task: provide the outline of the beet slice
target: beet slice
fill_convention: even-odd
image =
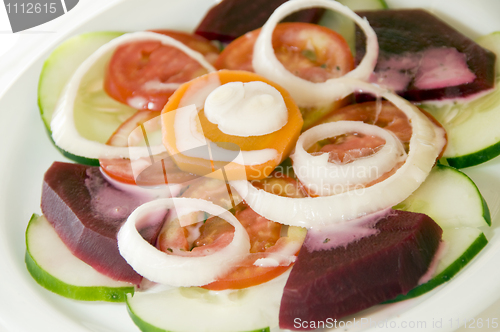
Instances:
[[[141,283],[142,277],[134,271],[119,253],[116,236],[121,225],[135,208],[146,201],[144,198],[116,189],[104,178],[98,167],[70,163],[54,162],[45,174],[42,191],[41,208],[46,218],[53,226],[63,241],[73,253],[77,257],[91,266],[98,271],[114,279],[137,284]],[[141,230],[142,236],[152,244],[155,240],[161,227],[162,220],[158,220],[158,224],[152,224]]]
[[[222,42],[229,42],[246,33],[261,27],[267,20],[276,8],[288,0],[224,0],[211,8],[195,30],[195,34],[200,35],[210,40],[218,40]],[[317,23],[323,14],[325,9],[319,8],[313,8],[296,12],[286,17],[283,22],[296,22]]]
[[[429,217],[423,214],[395,210],[378,221],[374,227],[376,234],[362,238],[345,246],[339,246],[331,248],[325,247],[320,251],[311,249],[328,242],[328,235],[311,237],[309,233],[295,263],[285,287],[281,303],[279,319],[281,328],[296,330],[311,330],[309,322],[329,322],[346,316],[406,293],[417,285],[419,280],[427,271],[441,241],[442,229]]]
[[[390,87],[407,100],[416,101],[450,99],[466,97],[494,87],[494,80],[495,54],[481,47],[473,41],[427,11],[419,9],[394,9],[381,11],[361,11],[356,13],[362,17],[366,17],[377,35],[379,44],[379,55],[372,81]],[[356,63],[360,62],[365,53],[365,35],[358,27],[356,33]],[[358,100],[367,100],[366,97]]]

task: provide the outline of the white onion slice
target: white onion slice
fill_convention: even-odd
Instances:
[[[336,1],[326,0],[295,0],[286,2],[276,9],[264,25],[254,45],[253,58],[252,64],[255,72],[283,86],[293,97],[299,107],[321,106],[342,98],[352,92],[343,83],[342,78],[333,78],[321,83],[316,83],[302,79],[288,71],[276,57],[272,44],[272,37],[273,31],[278,23],[289,14],[304,9],[315,7],[319,7],[334,10],[350,18],[359,26],[366,36],[366,54],[357,67],[343,77],[367,81],[374,69],[378,58],[378,44],[377,37],[367,20],[360,17],[347,7]]]
[[[321,196],[326,196],[340,193],[355,187],[363,185],[375,180],[385,173],[393,169],[398,162],[406,159],[406,153],[400,140],[391,132],[374,125],[367,124],[361,121],[337,121],[323,124],[313,127],[302,134],[297,141],[294,154],[292,156],[294,173],[310,193]],[[329,162],[329,153],[324,153],[314,156],[310,154],[305,150],[318,141],[331,137],[342,135],[349,133],[360,133],[384,138],[385,143],[380,150],[369,156],[360,158],[345,164],[340,164]]]
[[[344,222],[396,205],[409,196],[412,192],[418,188],[428,175],[445,143],[445,132],[436,126],[416,107],[404,99],[392,93],[377,86],[364,82],[345,78],[344,83],[353,91],[361,91],[370,93],[389,101],[406,114],[412,126],[412,134],[409,144],[409,152],[405,163],[391,176],[385,180],[366,188],[352,190],[333,196],[298,198],[290,198],[274,195],[256,188],[250,183],[246,181],[232,181],[231,185],[239,192],[246,193],[241,195],[246,202],[254,211],[268,219],[284,224],[312,228]]]
[[[177,48],[200,63],[207,71],[212,72],[216,70],[205,59],[202,54],[195,51],[178,41],[165,35],[151,32],[136,32],[122,35],[114,39],[102,46],[82,63],[77,69],[67,84],[62,94],[53,116],[51,123],[52,136],[56,145],[61,148],[75,155],[91,158],[129,158],[129,149],[137,150],[136,156],[141,156],[145,157],[149,156],[148,149],[140,147],[121,147],[111,146],[82,137],[78,132],[74,122],[73,108],[80,84],[82,79],[91,67],[102,57],[123,44],[136,41],[151,40],[156,40],[165,45],[169,45]],[[151,146],[152,154],[156,154],[162,150],[163,146]]]
[[[250,247],[248,235],[245,229],[233,215],[225,209],[208,201],[189,198],[169,198],[155,200],[142,205],[133,212],[121,228],[117,236],[120,253],[125,259],[140,275],[154,282],[178,287],[201,286],[212,282],[227,272],[248,255]],[[137,223],[147,218],[149,214],[174,208],[179,213],[185,214],[197,211],[204,211],[212,215],[217,215],[234,226],[235,230],[232,242],[222,249],[209,255],[188,257],[168,254],[159,250],[144,240],[137,230]]]

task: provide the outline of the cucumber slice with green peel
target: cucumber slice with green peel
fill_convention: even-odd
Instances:
[[[448,144],[443,156],[444,161],[451,166],[458,168],[463,168],[478,165],[494,158],[500,154],[500,128],[497,124],[500,120],[500,66],[496,66],[496,86],[493,91],[481,97],[466,103],[446,104],[422,104],[420,106],[432,114],[443,126],[447,130]],[[496,32],[479,38],[476,42],[483,47],[492,51],[497,55],[497,60],[500,59],[500,32]],[[482,134],[477,134],[479,129]]]
[[[136,326],[139,327],[140,330],[144,332],[178,332],[176,331],[168,331],[164,329],[160,328],[157,327],[145,321],[138,316],[133,312],[131,310],[130,306],[127,305],[128,312]],[[247,332],[270,332],[270,330],[268,327],[266,328],[250,331]],[[246,331],[242,331],[240,332],[244,332]]]
[[[114,280],[97,272],[89,265],[74,256],[59,237],[51,224],[47,221],[45,217],[34,214],[29,223],[26,233],[26,249],[25,261],[28,270],[37,283],[49,290],[62,296],[78,300],[91,301],[125,302],[127,294],[134,293],[134,288],[131,284]]]
[[[433,169],[424,182],[411,196],[401,203],[396,206],[396,208],[409,211],[423,213],[429,216],[439,224],[441,228],[462,227],[480,227],[491,225],[491,219],[488,207],[485,201],[474,182],[464,173],[452,167],[438,164]]]
[[[437,269],[433,276],[429,281],[418,286],[404,295],[399,295],[394,299],[385,303],[389,303],[401,301],[419,296],[450,280],[454,276],[474,258],[486,245],[488,241],[484,235],[480,230],[473,228],[465,228],[453,229],[443,229],[443,240],[449,245],[445,249],[447,251],[439,264]],[[455,257],[459,257],[449,263],[448,261]]]
[[[431,172],[424,183],[407,199],[394,208],[415,212],[424,213],[430,216],[443,230],[443,245],[442,252],[438,254],[438,261],[435,269],[427,282],[423,283],[404,295],[400,295],[388,303],[395,302],[415,297],[423,294],[448,281],[474,258],[488,242],[480,227],[491,225],[490,213],[486,203],[475,184],[467,175],[452,167],[438,164]]]
[[[194,332],[198,331],[217,332],[269,331],[269,327],[278,326],[278,319],[279,309],[282,293],[289,273],[285,273],[271,281],[263,284],[240,290],[211,291],[196,287],[184,288],[174,288],[156,292],[137,292],[133,295],[128,296],[127,303],[130,316],[137,326],[144,332],[164,332],[168,331],[181,332]]]
[[[38,103],[42,119],[49,134],[52,139],[51,120],[59,99],[62,94],[66,84],[82,62],[100,47],[124,33],[122,32],[94,32],[78,35],[64,42],[54,50],[45,62],[40,76],[38,88]],[[75,122],[78,132],[85,138],[105,143],[120,124],[137,111],[126,105],[121,104],[107,95],[102,88],[105,72],[105,67],[111,55],[110,53],[95,64],[82,81],[75,104]],[[98,165],[98,160],[77,156],[67,151],[60,149],[65,156],[80,163]]]
[[[66,84],[74,72],[81,63],[101,46],[124,33],[119,32],[93,32],[79,35],[78,35],[67,40],[56,48],[50,55],[44,63],[40,76],[38,88],[38,103],[43,122],[50,133],[50,124],[52,117],[60,96]]]

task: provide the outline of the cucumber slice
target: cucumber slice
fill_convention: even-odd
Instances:
[[[497,61],[500,61],[499,57],[500,55],[500,31],[496,31],[487,35],[482,36],[477,39],[476,38],[476,43],[485,48],[488,49],[497,55]],[[496,77],[500,76],[500,67],[498,64],[496,67]]]
[[[435,220],[443,229],[443,239],[444,245],[443,252],[429,281],[416,287],[405,295],[399,296],[388,302],[394,302],[416,297],[431,290],[449,280],[473,259],[488,242],[480,227],[491,225],[490,214],[486,203],[475,184],[468,176],[456,169],[448,166],[438,164],[431,172],[425,182],[407,199],[394,208],[415,212],[425,213]]]
[[[58,101],[66,84],[81,63],[100,47],[123,33],[119,32],[92,32],[76,36],[64,42],[54,50],[45,62],[40,76],[38,90],[38,103],[41,116],[48,133],[52,137],[50,126],[51,120]],[[75,121],[78,131],[83,137],[103,143],[107,140],[122,122],[137,111],[114,100],[107,95],[102,88],[102,84],[104,77],[104,68],[110,55],[97,62],[82,81],[75,107]],[[96,160],[74,155],[64,150],[60,149],[65,156],[80,163],[98,165],[98,161]]]
[[[497,124],[500,120],[500,66],[496,66],[496,86],[494,90],[486,95],[467,103],[455,104],[424,104],[420,106],[428,111],[443,125],[447,132],[448,138],[448,145],[443,158],[449,165],[458,168],[463,168],[478,165],[496,157],[500,154],[500,128]],[[491,50],[497,55],[497,59],[500,59],[500,32],[496,32],[479,38],[476,42],[483,47]],[[482,134],[477,134],[479,129]]]
[[[34,279],[43,287],[62,296],[78,300],[91,301],[125,302],[127,293],[134,293],[134,288],[131,284],[114,280],[97,272],[89,265],[74,256],[59,237],[52,226],[45,217],[34,214],[29,223],[26,233],[26,251],[25,260],[28,270]]]
[[[463,227],[479,227],[491,225],[491,220],[489,210],[485,201],[474,182],[465,174],[454,168],[447,166],[438,164],[432,170],[423,184],[408,198],[397,206],[398,208],[414,212],[418,212],[426,214],[438,223],[442,228]]]
[[[266,283],[241,290],[211,291],[196,287],[184,288],[173,288],[157,292],[137,292],[132,296],[128,296],[127,303],[130,316],[137,326],[144,332],[158,332],[162,331],[191,332],[201,331],[210,332],[265,331],[269,331],[269,327],[278,326],[278,318],[281,296],[289,273],[285,273],[279,277]]]

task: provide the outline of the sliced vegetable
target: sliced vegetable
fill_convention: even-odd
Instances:
[[[367,47],[366,55],[357,67],[342,77],[353,78],[366,81],[375,67],[378,51],[377,39],[375,33],[366,21],[357,15],[350,9],[334,1],[320,0],[298,0],[285,3],[276,10],[263,27],[255,43],[252,64],[255,72],[281,85],[289,92],[300,107],[319,107],[327,105],[334,101],[344,98],[353,91],[345,86],[340,78],[331,78],[323,82],[311,82],[299,77],[288,71],[275,55],[272,43],[273,32],[278,22],[288,14],[301,9],[319,7],[336,11],[354,20],[366,35]]]
[[[302,127],[302,118],[299,110],[290,96],[284,89],[272,82],[251,72],[222,70],[196,79],[181,86],[172,96],[162,112],[162,122],[164,134],[163,143],[181,170],[201,175],[205,175],[217,170],[224,168],[228,179],[244,178],[253,179],[261,179],[267,177],[281,161],[287,157],[293,147]],[[286,123],[281,129],[265,135],[244,137],[224,134],[217,125],[209,121],[202,110],[207,96],[216,88],[230,82],[250,82],[258,81],[266,83],[278,90],[282,96],[288,111],[288,119]],[[208,143],[211,147],[212,160],[210,160],[208,152],[204,152],[206,156],[194,155],[190,156],[188,152],[198,148],[207,150]],[[237,149],[241,150],[241,159],[233,162],[238,154]],[[177,109],[186,105],[190,105],[181,109]]]
[[[202,54],[206,59],[209,63],[213,64],[218,56],[219,54],[219,49],[211,42],[205,38],[201,36],[196,34],[192,34],[180,31],[160,29],[158,30],[150,30],[153,32],[167,35],[181,42],[190,48]]]
[[[138,285],[143,278],[123,259],[118,250],[116,236],[121,225],[136,207],[154,198],[158,193],[152,190],[141,191],[137,186],[128,186],[134,188],[129,191],[116,187],[105,179],[98,167],[88,166],[70,163],[54,162],[45,174],[42,191],[41,206],[42,211],[47,220],[53,225],[57,233],[74,255],[91,266],[98,271],[116,280],[121,280]],[[151,219],[149,224],[141,225],[140,231],[146,240],[151,242],[155,240],[163,219],[160,215],[155,219]]]
[[[243,203],[236,207],[236,217],[246,229],[249,235],[251,245],[249,257],[226,275],[221,277],[216,281],[202,287],[210,290],[241,289],[267,282],[287,271],[295,260],[295,256],[298,252],[306,235],[306,230],[298,227],[290,227],[286,228],[279,224],[261,216]],[[262,180],[251,182],[256,186],[274,194],[289,197],[305,197],[305,193],[300,186],[299,182],[279,172],[273,172],[270,176]]]
[[[322,17],[318,24],[329,28],[342,35],[348,44],[353,54],[355,51],[355,23],[349,18],[337,12],[333,11],[327,10]],[[379,10],[389,9],[385,0],[336,0],[340,3],[348,7],[354,11]]]
[[[422,186],[397,207],[410,211],[424,213],[428,215],[432,218],[443,228],[454,227],[481,227],[492,224],[487,204],[473,181],[467,175],[452,167],[438,164],[432,171]]]
[[[412,130],[411,125],[405,113],[387,101],[378,100],[378,101],[359,103],[354,104],[335,110],[327,115],[317,123],[325,123],[337,121],[360,121],[378,126],[394,133],[404,145],[407,152],[408,146],[411,136]],[[430,114],[421,108],[420,110],[434,125],[439,130],[444,130],[443,126]],[[444,145],[440,154],[439,158],[443,155],[446,145]]]
[[[288,0],[256,0],[249,2],[242,2],[238,0],[225,0],[218,3],[212,7],[199,24],[195,31],[195,33],[204,37],[210,40],[215,40],[223,42],[230,42],[248,32],[261,27],[268,19],[275,9]],[[294,13],[285,19],[289,22],[301,22],[316,23],[320,18],[324,10],[315,8]]]
[[[500,89],[498,85],[500,81],[500,66],[497,66],[496,79],[496,86],[493,91],[479,98],[464,103],[423,104],[422,107],[429,112],[443,125],[447,132],[449,142],[447,148],[444,153],[443,158],[449,165],[459,168],[471,167],[485,162],[494,158],[500,154],[500,130],[496,124],[500,119]],[[500,56],[500,50],[497,45],[500,44],[500,32],[496,32],[482,37],[476,41],[479,45],[494,52],[497,56]],[[482,135],[477,135],[477,128],[482,128]]]
[[[192,79],[210,72],[212,68],[192,57],[183,49],[160,40],[140,40],[119,45],[114,52],[107,67],[104,83],[104,89],[112,98],[133,108],[141,110],[150,110],[161,111],[172,93],[176,90],[179,85]],[[175,31],[161,30],[156,30],[152,32],[168,36],[182,43],[191,49],[204,55],[208,62],[212,62],[218,53],[218,49],[203,37]]]
[[[251,253],[247,259],[238,264],[238,266],[227,274],[218,278],[217,280],[207,285],[203,286],[203,288],[216,291],[228,289],[243,289],[268,282],[287,271],[295,261],[296,255],[300,249],[306,233],[305,229],[297,227],[289,227],[286,231],[286,235],[280,236],[283,231],[281,225],[260,216],[248,207],[236,213],[236,217],[246,229],[251,241]]]
[[[372,220],[367,220],[360,223],[352,222],[369,234],[365,237],[346,243],[342,240],[351,236],[352,228],[340,228],[322,229],[315,232],[309,232],[285,286],[280,307],[280,328],[295,330],[313,330],[316,326],[295,324],[299,322],[325,322],[329,319],[337,320],[409,291],[418,284],[419,278],[426,273],[440,244],[442,230],[432,219],[423,214],[392,210],[385,215],[378,215]]]
[[[132,318],[143,332],[189,331],[224,332],[246,331],[267,332],[278,325],[279,304],[288,273],[285,273],[269,282],[241,290],[211,291],[197,287],[183,288],[173,288],[164,290],[140,292],[135,292],[133,296],[129,296],[127,300],[128,309]]]
[[[355,67],[352,55],[345,40],[338,34],[331,30],[317,25],[302,23],[279,23],[273,32],[272,44],[277,58],[287,70],[299,77],[312,82],[323,82],[328,79],[335,78],[345,75]],[[254,45],[261,29],[257,29],[242,36],[230,43],[219,56],[214,65],[217,69],[225,69],[254,71],[252,63],[253,57]],[[346,104],[347,100],[342,99],[321,107],[302,107],[301,111],[304,121],[304,128],[308,128],[316,121],[330,111]]]
[[[351,86],[351,91],[362,90],[386,99],[404,112],[412,126],[412,135],[410,139],[408,156],[404,164],[390,177],[369,187],[350,190],[337,195],[311,198],[311,197],[291,199],[270,194],[255,188],[245,181],[232,181],[231,185],[236,189],[251,208],[261,215],[269,219],[283,224],[306,227],[319,227],[330,224],[340,223],[393,206],[405,199],[420,186],[431,170],[446,141],[444,131],[436,126],[422,113],[414,106],[398,96],[370,84],[354,80],[344,79],[344,84]]]
[[[183,198],[172,198],[152,201],[142,205],[134,211],[120,229],[117,236],[120,254],[136,271],[149,280],[171,286],[179,287],[204,285],[214,281],[232,268],[236,264],[244,259],[249,251],[249,241],[247,233],[238,220],[229,211],[206,200]],[[235,231],[230,243],[220,250],[207,250],[200,253],[181,252],[177,250],[172,254],[160,251],[144,240],[137,230],[138,225],[157,213],[164,214],[167,209],[175,209],[176,216],[180,218],[188,213],[202,211],[222,218],[234,227]],[[170,222],[175,220],[171,215]]]
[[[375,181],[398,166],[398,164],[404,162],[407,156],[401,141],[391,132],[376,126],[354,121],[338,121],[318,125],[306,131],[298,139],[294,153],[291,157],[293,161],[294,173],[312,196],[329,196],[358,188],[362,188]],[[349,149],[350,153],[360,152],[360,157],[353,156],[352,160],[342,160],[332,151],[328,152],[324,150],[311,154],[307,150],[319,141],[353,133],[358,136],[370,137],[372,142],[377,138],[383,142],[370,150],[375,151],[369,154],[359,149]],[[332,150],[325,146],[326,150]]]
[[[299,77],[312,82],[324,82],[329,79],[343,76],[354,68],[354,61],[347,44],[341,36],[332,30],[318,25],[303,23],[279,23],[273,31],[272,46],[277,58],[288,71]],[[254,45],[262,29],[258,29],[248,33],[229,44],[219,56],[214,66],[219,69],[241,70],[254,71],[252,63],[253,57]]]
[[[124,33],[118,32],[92,32],[78,35],[67,40],[57,47],[50,55],[45,62],[40,76],[38,88],[38,103],[42,120],[52,140],[52,133],[50,125],[56,106],[66,84],[81,63],[100,47]],[[104,71],[100,72],[96,69],[92,72],[94,79],[80,89],[80,93],[84,95],[84,99],[78,98],[79,104],[75,106],[83,113],[91,111],[92,116],[86,118],[80,117],[83,123],[77,127],[80,132],[89,139],[105,142],[124,119],[133,114],[134,110],[124,106],[108,97],[102,89],[102,80],[104,76]],[[98,160],[75,155],[64,150],[59,149],[65,156],[80,163],[98,165]],[[93,131],[93,127],[98,129]]]
[[[167,183],[182,183],[192,180],[196,177],[189,173],[183,172],[178,168],[173,160],[165,150],[159,154],[132,160],[128,158],[112,158],[114,159],[103,158],[99,159],[101,169],[110,177],[117,181],[127,184],[136,184],[142,186],[156,186],[163,185]],[[157,146],[161,143],[160,112],[154,111],[137,111],[134,115],[121,124],[109,139],[107,144],[114,146],[120,146],[124,147],[133,146]],[[144,132],[146,132],[147,142],[144,138]],[[153,159],[154,163],[150,160]]]
[[[84,104],[85,96],[80,93],[81,89],[91,82],[97,82],[100,90],[100,79],[105,71],[107,62],[113,51],[120,45],[136,41],[157,41],[177,48],[197,61],[210,72],[213,68],[200,53],[194,51],[174,39],[164,35],[151,32],[137,32],[123,35],[102,46],[83,62],[78,68],[66,86],[51,122],[52,136],[56,144],[61,148],[73,154],[89,158],[128,158],[130,149],[136,151],[135,156],[149,156],[149,150],[141,147],[115,147],[104,144],[109,138],[119,124],[109,133],[100,131],[98,126],[91,127],[84,121],[89,120],[95,121],[97,115],[91,113],[91,115],[77,108],[80,105]],[[100,132],[102,139],[97,139],[92,135],[85,135],[79,131],[79,126],[86,124],[85,129]],[[132,112],[119,122],[121,123],[130,117]],[[155,147],[150,148],[156,153]]]
[[[437,265],[428,274],[421,284],[406,294],[396,297],[393,302],[415,297],[427,292],[448,281],[472,260],[488,242],[480,228],[491,225],[491,219],[488,207],[477,187],[469,177],[455,168],[438,164],[423,184],[407,199],[394,208],[423,213],[430,216],[442,227],[444,246],[441,254],[437,256]]]
[[[453,99],[476,96],[480,93],[492,89],[494,84],[495,57],[493,53],[483,48],[429,12],[421,9],[395,9],[382,11],[363,11],[358,14],[364,16],[376,32],[379,43],[380,49],[376,68],[372,77],[372,82],[383,85],[395,91],[407,100],[416,101]],[[356,58],[358,63],[366,52],[364,35],[360,30],[357,34]]]
[[[215,281],[202,287],[211,290],[238,289],[245,288],[266,282],[285,272],[293,262],[296,254],[300,248],[306,233],[305,229],[294,227],[288,228],[260,216],[243,203],[238,195],[232,191],[228,191],[226,182],[205,177],[189,182],[189,187],[183,192],[181,197],[201,199],[207,200],[224,208],[230,210],[245,228],[250,240],[250,250],[248,256]],[[190,252],[195,255],[210,248],[216,250],[225,247],[230,241],[234,232],[234,227],[222,219],[217,217],[200,216],[195,212],[175,220],[169,220],[164,226],[159,235],[156,246],[163,252]],[[253,181],[253,184],[276,194],[291,197],[304,197],[304,192],[297,181],[275,171],[271,176],[259,181]]]
[[[73,255],[59,237],[52,226],[43,216],[32,215],[26,231],[26,253],[25,260],[28,270],[32,276],[40,285],[49,290],[60,295],[77,300],[95,301],[125,302],[127,293],[134,294],[134,285],[114,280],[100,273]]]

